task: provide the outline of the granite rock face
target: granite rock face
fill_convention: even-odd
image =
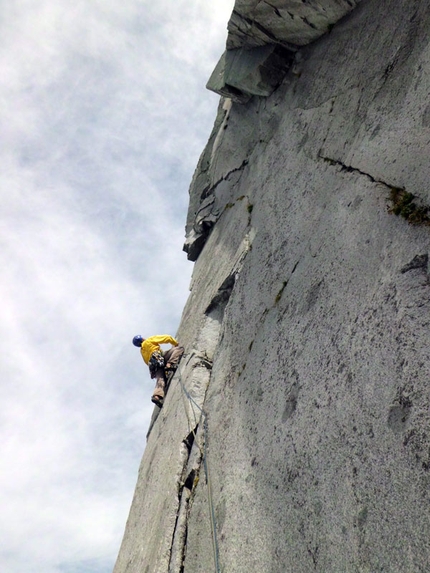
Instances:
[[[239,48],[244,46],[248,48],[273,43],[277,43],[288,46],[292,45],[303,46],[315,40],[331,29],[334,24],[358,5],[361,0],[270,0],[236,0],[233,12],[228,27],[227,49]]]
[[[187,351],[150,435],[139,472],[138,482],[115,573],[207,573],[211,571],[290,573],[415,573],[428,571],[430,557],[430,285],[428,262],[430,228],[424,216],[420,224],[409,224],[412,209],[425,211],[430,202],[430,12],[425,0],[364,0],[328,33],[299,51],[294,65],[279,88],[269,97],[253,97],[244,105],[222,100],[211,138],[202,155],[191,185],[187,235],[188,255],[195,263],[190,295],[177,336]],[[215,564],[211,524],[215,521],[218,569]],[[202,463],[203,453],[209,465],[209,484]]]
[[[310,43],[329,31],[337,21],[354,9],[361,0],[325,0],[324,2],[312,0],[273,0],[269,2],[262,0],[236,0],[234,8],[228,27],[227,49],[220,60],[207,84],[207,88],[238,103],[246,103],[253,95],[268,96],[279,86],[292,63],[294,55],[300,47]]]

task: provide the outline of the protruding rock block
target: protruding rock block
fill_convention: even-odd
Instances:
[[[366,0],[334,29],[304,50],[295,70],[270,98],[253,97],[245,106],[221,101],[215,124],[192,181],[187,226],[187,252],[195,262],[188,300],[177,336],[187,351],[148,441],[115,573],[281,572],[308,573],[414,573],[430,571],[430,335],[429,232],[430,128],[429,81],[430,59],[430,13],[427,0]],[[203,432],[208,475],[200,462]],[[318,4],[309,0],[295,3],[298,9]],[[183,386],[205,415],[187,398]],[[333,4],[330,0],[320,0],[321,7]]]
[[[254,95],[267,97],[279,86],[292,63],[292,57],[299,48],[317,39],[331,29],[336,22],[356,7],[360,0],[327,0],[323,2],[312,0],[303,1],[297,0],[274,0],[270,2],[258,0],[236,0],[234,8],[228,27],[227,49],[219,61],[207,84],[207,88],[238,103],[246,103]]]
[[[294,52],[276,44],[272,44],[249,49],[241,48],[228,50],[223,54],[207,84],[208,89],[239,103],[246,103],[253,95],[262,96],[269,96],[281,83],[293,60]]]
[[[203,201],[197,214],[196,215],[193,227],[187,235],[183,249],[187,254],[188,260],[195,261],[200,253],[212,229],[218,218],[218,213],[214,209],[214,203],[215,197],[212,195]]]
[[[315,40],[328,31],[341,18],[347,14],[357,6],[360,0],[327,0],[323,2],[315,0],[309,0],[305,2],[300,0],[273,0],[269,2],[258,0],[236,0],[233,12],[228,25],[229,34],[227,41],[227,49],[233,49],[241,47],[252,47],[276,43],[287,46],[291,44],[298,46],[303,46]]]

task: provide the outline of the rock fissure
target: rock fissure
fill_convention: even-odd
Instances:
[[[341,170],[348,172],[354,172],[369,178],[371,182],[381,184],[385,186],[389,189],[393,187],[382,180],[376,179],[370,174],[352,166],[346,164],[339,160],[334,159],[318,154],[318,158],[329,164],[329,165],[342,167]]]
[[[408,228],[385,212],[426,225],[428,196],[430,107],[428,100],[430,14],[425,0],[367,0],[349,14],[358,1],[237,0],[235,10],[255,19],[275,36],[303,47],[278,91],[261,96],[278,83],[284,68],[272,75],[278,57],[285,64],[285,55],[251,22],[240,21],[248,36],[230,26],[230,46],[213,79],[215,91],[228,84],[249,95],[246,105],[220,105],[217,120],[191,183],[186,232],[195,263],[188,301],[176,336],[187,352],[145,450],[116,573],[198,573],[215,571],[212,526],[217,530],[223,572],[246,573],[253,570],[302,573],[336,571],[427,571],[430,558],[430,455],[429,336],[430,314],[429,235],[426,229]],[[183,440],[199,425],[190,452]],[[204,464],[209,460],[213,487],[211,497]],[[207,237],[197,247],[199,224]],[[316,31],[302,21],[303,16],[318,27]],[[234,173],[246,157],[250,165]],[[322,33],[335,24],[332,35]]]
[[[262,0],[264,1],[259,3],[261,4],[262,3],[268,6],[273,9],[274,12],[278,17],[283,18],[285,17],[281,14],[281,13],[278,8],[266,0]],[[295,17],[295,14],[284,8],[284,10],[293,21]]]
[[[235,22],[235,23],[239,32],[244,35],[249,37],[253,41],[251,45],[255,47],[255,32],[253,28],[257,30],[267,38],[266,44],[272,43],[280,45],[295,53],[299,48],[294,44],[278,38],[269,30],[257,21],[245,16],[234,10],[231,16],[235,16],[239,19],[239,23]],[[242,20],[245,24],[244,28],[239,27]]]
[[[292,276],[296,270],[299,264],[300,260],[298,260],[295,264],[287,280],[283,281],[281,289],[280,289],[275,298],[275,302],[274,307],[278,304],[282,297],[284,291],[288,284],[291,279]]]
[[[427,273],[429,259],[428,252],[420,255],[416,255],[411,261],[402,267],[400,272],[403,274],[412,270],[417,269],[424,269]]]
[[[422,204],[421,199],[410,193],[401,187],[397,187],[383,180],[376,178],[370,174],[352,166],[325,156],[319,154],[318,157],[327,163],[334,166],[340,166],[341,170],[352,173],[357,173],[368,178],[373,183],[384,186],[391,193],[387,199],[391,202],[391,206],[387,207],[388,213],[403,217],[409,224],[416,225],[430,226],[430,217],[428,214],[430,210],[430,206]]]
[[[199,478],[202,461],[202,451],[196,440],[198,428],[198,423],[183,442],[182,446],[188,450],[188,456],[184,463],[183,471],[180,479],[177,485],[178,494],[178,510],[172,538],[169,567],[168,573],[183,573],[184,569],[184,563],[186,552],[186,544],[188,532],[188,521],[193,497]]]
[[[232,183],[231,189],[238,185],[244,169],[249,164],[249,158],[243,160],[240,166],[232,169],[217,181],[214,185],[205,188],[202,194],[203,199],[199,208],[196,213],[192,229],[188,234],[183,249],[187,254],[188,259],[192,261],[196,261],[211,233],[212,229],[225,210],[232,207],[240,198],[233,202],[228,202],[223,205],[217,205],[217,199],[216,190],[222,183],[228,181],[233,174],[239,173],[238,180]]]
[[[265,3],[272,8],[274,12],[278,17],[283,18],[283,17],[278,8],[277,7],[272,5],[268,2]]]
[[[314,568],[317,569],[318,561],[318,554],[319,548],[318,546],[312,547],[309,543],[307,549],[309,556],[310,554],[313,564]]]
[[[210,193],[214,193],[217,187],[224,181],[228,180],[231,175],[239,171],[243,171],[244,167],[248,165],[249,161],[248,159],[244,159],[241,164],[241,165],[237,167],[232,169],[215,183],[210,189]]]
[[[236,273],[233,273],[227,277],[219,288],[217,293],[207,308],[204,314],[210,314],[217,307],[226,305],[230,297],[236,280]]]
[[[192,506],[203,464],[206,472],[205,449],[204,445],[207,438],[207,431],[204,410],[204,405],[210,381],[213,363],[206,352],[213,352],[216,344],[216,338],[211,338],[212,341],[205,350],[192,352],[188,357],[186,364],[188,372],[192,371],[197,378],[201,378],[203,371],[209,372],[204,386],[204,390],[198,404],[193,396],[183,385],[182,378],[178,380],[180,386],[186,414],[188,421],[189,433],[182,443],[181,448],[188,453],[183,459],[183,470],[177,484],[178,507],[175,525],[172,536],[168,573],[183,573],[185,569],[185,564],[189,523]],[[213,310],[207,314],[207,319],[212,324],[214,317]],[[220,326],[218,314],[215,318],[219,330]],[[224,299],[221,304],[221,310],[225,305]],[[219,304],[215,310],[220,310]],[[201,341],[200,346],[206,343]],[[199,424],[203,418],[203,423]]]
[[[318,30],[318,27],[307,19],[306,17],[301,17],[302,22],[311,28],[315,30]]]

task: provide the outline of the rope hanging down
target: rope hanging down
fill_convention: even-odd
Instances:
[[[195,401],[186,389],[182,381],[181,373],[178,378],[181,386],[182,391],[188,400],[198,408],[203,418],[204,446],[202,456],[205,472],[208,490],[208,498],[210,517],[211,521],[212,541],[215,567],[216,573],[221,573],[219,562],[219,553],[217,537],[216,521],[212,495],[212,488],[207,454],[208,434],[208,430],[206,413],[204,411]],[[192,427],[186,406],[184,402],[187,417],[190,427]],[[194,430],[192,430],[195,440],[196,436]]]

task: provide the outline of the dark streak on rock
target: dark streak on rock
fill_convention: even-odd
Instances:
[[[235,282],[236,278],[236,274],[234,273],[227,277],[219,288],[216,294],[210,303],[205,312],[206,315],[210,314],[216,307],[225,307],[231,295]]]
[[[305,17],[300,18],[302,19],[302,20],[305,24],[313,29],[318,30],[317,26],[315,25],[311,22]]]
[[[418,269],[422,268],[427,269],[428,261],[428,254],[426,253],[421,255],[416,255],[410,262],[403,266],[400,272],[402,273],[402,274],[414,269]]]
[[[262,25],[258,22],[241,14],[233,9],[233,14],[235,15],[249,26],[254,27],[260,32],[266,36],[272,43],[281,45],[291,51],[295,52],[300,48],[295,45],[285,41],[279,39]],[[250,34],[246,33],[241,30],[242,33],[251,37],[251,38],[255,38]]]

